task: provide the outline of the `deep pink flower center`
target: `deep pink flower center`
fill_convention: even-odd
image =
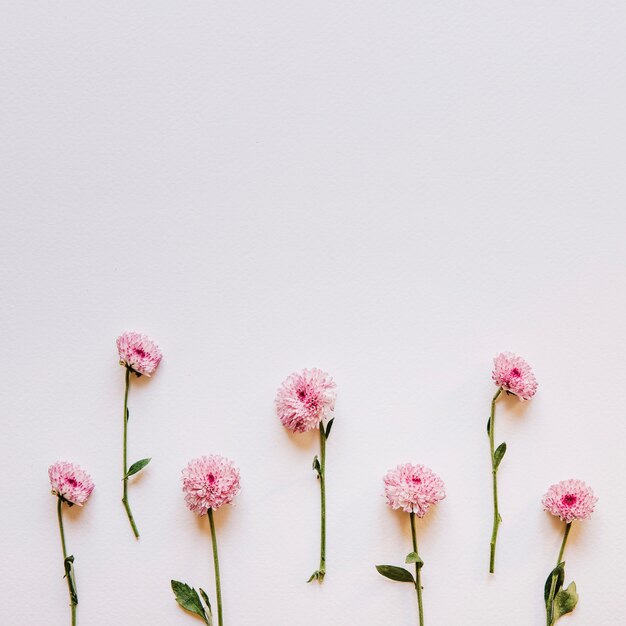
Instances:
[[[139,356],[141,358],[145,358],[147,355],[147,353],[140,347],[135,347],[134,350],[135,355]]]
[[[567,494],[563,496],[562,500],[562,504],[568,507],[570,507],[574,505],[577,501],[577,499],[576,495],[572,494]]]
[[[414,484],[421,484],[422,482],[421,478],[417,476],[413,476],[411,479]]]
[[[306,389],[304,388],[299,388],[297,391],[297,395],[300,400],[304,400],[306,397]]]
[[[70,477],[67,478],[67,483],[72,487],[76,487],[79,483],[74,478]]]
[[[509,376],[518,378],[521,376],[521,372],[519,368],[516,367],[512,369]]]
[[[216,479],[213,473],[210,472],[207,476],[207,480],[209,484],[213,484],[214,483]]]

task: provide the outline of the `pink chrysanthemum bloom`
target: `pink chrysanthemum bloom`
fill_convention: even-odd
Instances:
[[[335,383],[330,375],[317,368],[305,369],[301,372],[291,374],[282,384],[278,391],[275,402],[277,414],[284,426],[294,432],[306,432],[318,427],[320,423],[332,415],[336,398]]]
[[[162,354],[158,346],[146,336],[142,334],[134,332],[125,332],[117,338],[117,346],[119,355],[120,363],[126,367],[130,367],[136,373],[150,377],[156,370],[162,358]]]
[[[428,468],[421,465],[414,465],[407,463],[398,466],[386,474],[383,479],[385,484],[385,494],[388,504],[394,509],[401,509],[409,513],[413,512],[420,518],[424,517],[430,507],[446,497],[444,484],[441,478]]]
[[[507,391],[516,395],[523,401],[528,400],[535,395],[538,385],[531,368],[524,359],[510,352],[505,352],[497,355],[494,359],[494,366],[492,377],[496,385]]]
[[[69,503],[83,506],[90,496],[94,488],[94,484],[90,475],[85,472],[80,466],[68,462],[60,461],[49,467],[48,472],[51,486],[53,494],[60,497]]]
[[[182,471],[183,489],[186,504],[189,509],[199,515],[205,515],[209,509],[216,510],[225,504],[229,504],[240,491],[240,474],[238,468],[229,460],[218,455],[212,455],[193,459],[188,464]]]
[[[588,519],[593,512],[598,499],[594,494],[592,489],[586,485],[584,481],[571,479],[552,485],[542,499],[542,504],[545,510],[567,523],[577,520]]]

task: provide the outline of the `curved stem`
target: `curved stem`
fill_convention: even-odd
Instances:
[[[489,572],[494,574],[495,568],[495,563],[496,545],[499,526],[502,519],[499,513],[498,504],[497,473],[497,468],[495,458],[495,445],[494,441],[495,429],[495,404],[502,391],[502,388],[498,388],[491,402],[491,409],[489,425],[489,435],[492,470],[492,483],[494,508],[493,525],[490,547],[490,561]]]
[[[552,626],[554,619],[554,598],[556,594],[556,587],[558,574],[553,574],[552,577],[550,591],[546,603],[547,614],[546,625],[548,626]],[[557,568],[563,560],[564,551],[571,528],[571,522],[566,524],[564,534],[556,565]]]
[[[424,626],[423,606],[422,599],[421,572],[421,562],[418,560],[415,564],[416,575],[415,584],[417,594],[418,606],[419,622],[420,626]],[[410,516],[412,534],[413,550],[418,555],[418,549],[416,533],[415,513],[411,511]]]
[[[135,537],[139,539],[139,532],[134,519],[128,500],[128,478],[126,475],[128,470],[127,459],[127,442],[128,420],[128,400],[130,381],[130,377],[131,371],[129,367],[126,367],[125,382],[124,409],[123,450],[123,496],[122,501],[124,506]]]
[[[213,515],[213,511],[210,507],[208,510],[208,515],[210,524],[212,540],[213,555],[215,576],[218,611],[218,622],[219,626],[223,626],[223,618],[222,603],[221,588],[220,575],[218,551],[215,526]]]
[[[66,567],[67,557],[67,551],[65,537],[62,514],[62,499],[58,496],[57,511],[58,521],[61,539],[64,561],[64,570],[68,585],[68,590],[70,598],[71,614],[71,622],[72,626],[76,626],[76,609],[75,592],[72,587],[72,581],[70,577],[70,573]]]

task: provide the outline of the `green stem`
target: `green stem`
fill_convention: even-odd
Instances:
[[[547,615],[546,626],[552,626],[554,622],[554,598],[556,594],[556,586],[558,574],[553,574],[552,577],[550,591],[546,603]],[[564,534],[556,565],[557,568],[563,560],[564,551],[571,528],[571,522],[566,524]]]
[[[122,502],[124,506],[134,534],[137,539],[139,538],[139,532],[134,519],[128,500],[128,478],[126,475],[128,471],[127,456],[127,442],[128,420],[128,399],[131,369],[126,366],[125,383],[124,408],[123,452],[123,495]]]
[[[499,526],[502,519],[499,513],[498,504],[497,473],[497,468],[495,458],[495,445],[494,441],[495,431],[495,404],[503,389],[499,387],[491,402],[491,411],[489,425],[489,435],[492,470],[492,483],[494,508],[493,525],[490,547],[490,561],[489,572],[494,574],[495,568],[495,563],[496,545]]]
[[[320,556],[320,564],[319,569],[320,575],[319,580],[322,581],[325,574],[326,560],[326,503],[325,480],[326,443],[326,437],[321,424],[320,427],[320,481],[321,503],[321,533]]]
[[[65,537],[62,514],[62,499],[58,496],[57,513],[60,533],[63,553],[64,561],[64,570],[68,585],[68,590],[70,598],[71,614],[71,622],[72,626],[76,626],[76,603],[73,596],[72,583],[70,576],[66,569],[67,551]]]
[[[208,510],[208,515],[210,524],[212,540],[213,555],[215,576],[217,601],[218,607],[218,622],[219,626],[223,626],[223,618],[222,603],[221,588],[220,575],[218,551],[215,526],[213,515],[213,511],[210,507]]]
[[[418,606],[419,622],[420,626],[424,626],[423,606],[422,599],[421,570],[421,562],[418,560],[415,564],[416,577],[415,584],[417,594]],[[412,535],[413,550],[418,556],[418,549],[416,533],[415,513],[411,511],[410,516]]]

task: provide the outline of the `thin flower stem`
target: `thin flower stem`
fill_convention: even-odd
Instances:
[[[325,480],[326,443],[326,436],[321,424],[320,427],[320,480],[321,502],[321,533],[320,556],[320,564],[319,568],[320,576],[319,580],[322,581],[325,574],[326,560],[326,503]]]
[[[137,539],[139,538],[139,532],[134,519],[128,500],[128,479],[127,474],[128,470],[127,457],[127,442],[128,420],[128,400],[131,369],[126,366],[125,383],[124,408],[123,452],[123,496],[122,501],[134,534]]]
[[[219,626],[223,626],[223,618],[222,603],[221,588],[220,575],[218,551],[216,533],[213,515],[213,511],[210,507],[208,511],[212,540],[214,567],[216,587],[216,591],[218,610],[218,622]]]
[[[420,626],[424,626],[423,606],[422,599],[421,570],[421,562],[418,560],[415,564],[416,577],[415,584],[417,594],[418,606],[419,622]],[[412,534],[413,550],[418,556],[418,549],[416,533],[415,513],[411,511],[410,516]]]
[[[58,496],[57,510],[58,520],[62,546],[64,562],[64,570],[68,585],[68,590],[70,598],[71,614],[71,622],[72,626],[76,626],[76,603],[73,594],[72,585],[72,581],[69,574],[66,569],[67,552],[62,513],[62,499]]]
[[[495,431],[495,408],[496,402],[502,391],[502,388],[498,388],[491,402],[491,411],[489,425],[489,435],[492,470],[492,481],[494,509],[493,526],[490,547],[490,561],[489,572],[494,574],[495,568],[496,545],[499,526],[502,519],[499,513],[498,504],[497,471],[497,467],[495,457],[495,445],[494,441]]]
[[[552,626],[554,622],[554,597],[556,593],[556,587],[558,576],[557,572],[552,574],[550,591],[546,601],[547,617],[546,622],[547,626]],[[562,561],[566,544],[571,528],[571,522],[566,523],[563,540],[561,546],[557,560],[556,567],[558,567]]]

